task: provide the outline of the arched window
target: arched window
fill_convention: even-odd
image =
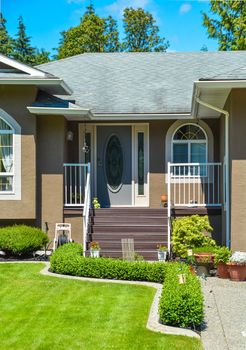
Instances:
[[[172,163],[207,163],[207,136],[203,129],[199,125],[193,124],[185,124],[180,127],[174,132],[172,140]]]
[[[14,131],[12,127],[4,120],[0,117],[0,193],[9,193],[13,192],[14,169],[13,158],[13,137]]]

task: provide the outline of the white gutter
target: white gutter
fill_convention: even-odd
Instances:
[[[64,81],[63,79],[57,78],[39,78],[35,77],[37,78],[0,78],[0,85],[28,85],[47,86],[61,86],[66,93],[67,94],[71,95],[73,92],[69,87]],[[59,93],[60,96],[63,93]]]
[[[203,106],[216,111],[225,116],[225,153],[224,157],[225,173],[225,198],[224,198],[226,214],[226,245],[229,249],[231,244],[230,239],[230,193],[229,174],[230,176],[229,167],[229,112],[205,102],[196,97],[196,102]]]
[[[200,80],[198,81],[194,81],[194,83],[197,87],[202,88],[212,89],[217,88],[245,88],[246,86],[246,80],[204,80]]]
[[[86,115],[90,116],[90,110],[88,109],[76,107],[77,108],[63,108],[43,107],[39,107],[29,106],[27,107],[28,111],[32,114],[39,115],[66,115],[77,116]]]
[[[167,120],[186,119],[191,119],[191,114],[189,113],[177,113],[173,114],[157,113],[93,113],[93,115],[92,120],[97,121],[108,121],[117,120],[121,121],[126,120]]]

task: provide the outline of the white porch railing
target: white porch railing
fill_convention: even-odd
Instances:
[[[221,163],[168,163],[168,176],[169,198],[171,206],[175,207],[186,206],[190,207],[195,206],[221,206]]]
[[[68,163],[64,165],[64,207],[83,207],[85,199],[85,191],[87,176],[89,165],[87,164],[76,164]]]
[[[87,242],[89,230],[89,213],[91,201],[91,193],[90,174],[90,164],[88,164],[88,170],[86,178],[85,195],[84,205],[83,212],[83,251],[85,257],[85,255]]]
[[[168,218],[168,248],[170,252],[171,236],[171,209],[177,207],[206,207],[208,206],[213,207],[222,206],[222,198],[221,194],[223,186],[222,177],[222,163],[168,163]]]
[[[89,211],[91,203],[91,194],[90,171],[90,164],[75,164],[69,163],[64,165],[64,206],[67,208],[76,207],[83,208],[83,249],[85,254],[89,228]]]

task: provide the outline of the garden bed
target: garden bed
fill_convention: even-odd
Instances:
[[[144,261],[134,262],[125,261],[117,259],[103,258],[99,258],[95,259],[82,256],[82,248],[79,244],[71,243],[61,247],[51,256],[51,271],[59,274],[106,279],[113,279],[137,281],[147,281],[151,282],[164,283],[164,285],[159,305],[159,313],[161,322],[167,325],[174,326],[192,328],[199,327],[203,319],[203,298],[199,279],[190,273],[188,265],[181,263],[167,263],[159,262],[149,263]],[[185,275],[185,279],[184,283],[180,283],[179,274]]]

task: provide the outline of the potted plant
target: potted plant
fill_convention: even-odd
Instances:
[[[197,273],[200,277],[202,275],[209,276],[210,276],[210,271],[213,267],[214,263],[214,259],[216,250],[216,247],[212,246],[204,246],[202,247],[194,248],[193,250],[196,263],[197,267]]]
[[[186,261],[188,265],[189,263],[189,271],[192,273],[190,274],[196,275],[195,264],[196,266],[196,261],[194,255],[193,257],[193,253],[192,249],[188,249],[187,252],[187,256]]]
[[[242,281],[246,280],[246,252],[240,252],[238,251],[233,253],[227,264],[229,273],[230,275],[230,279],[233,281]]]
[[[167,194],[162,194],[160,198],[161,198],[161,202],[162,206],[167,206],[168,198]]]
[[[222,247],[218,247],[218,248],[216,251],[214,259],[215,266],[217,267],[217,273],[218,277],[223,278],[230,278],[230,275],[228,269],[227,263],[228,263],[231,256],[231,252],[227,247],[223,246]]]
[[[94,209],[98,209],[102,207],[101,206],[99,202],[97,197],[94,197],[92,201],[93,207]]]
[[[90,244],[90,256],[94,258],[99,258],[100,254],[100,246],[98,242],[92,241]]]
[[[158,260],[161,261],[165,261],[167,257],[167,253],[168,249],[166,246],[159,244],[157,246]]]

